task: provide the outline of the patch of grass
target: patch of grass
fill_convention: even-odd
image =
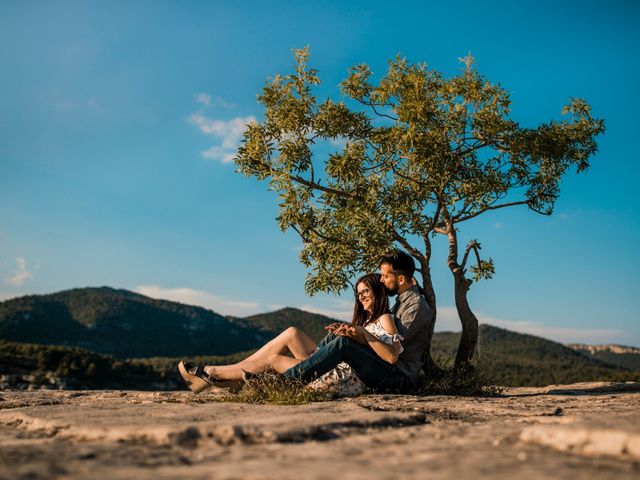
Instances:
[[[422,387],[419,389],[418,394],[423,395],[440,395],[463,396],[496,396],[502,394],[507,387],[495,385],[487,371],[484,368],[476,366],[467,366],[469,367],[456,369],[452,368],[441,368],[441,372],[437,377],[424,379]]]
[[[288,405],[297,405],[304,404],[316,401],[327,401],[330,397],[328,392],[313,390],[298,380],[291,380],[281,375],[271,374],[261,374],[252,379],[244,385],[242,389],[235,395],[230,395],[225,398],[229,401],[233,401],[257,404]]]

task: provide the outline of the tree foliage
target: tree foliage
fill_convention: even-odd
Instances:
[[[489,211],[523,205],[534,212],[550,216],[558,197],[561,178],[572,169],[580,173],[589,167],[589,159],[597,150],[596,136],[604,132],[604,120],[592,118],[589,104],[580,99],[571,99],[562,110],[563,119],[543,123],[534,128],[524,127],[511,118],[509,93],[497,83],[490,82],[476,70],[472,56],[460,59],[462,67],[458,75],[448,78],[424,64],[412,64],[400,56],[390,61],[387,72],[376,82],[370,68],[364,64],[354,66],[340,86],[341,100],[318,100],[313,91],[320,82],[317,72],[308,65],[309,49],[295,50],[295,72],[270,79],[257,99],[265,108],[264,121],[249,124],[235,160],[240,172],[267,181],[279,195],[279,226],[284,230],[291,228],[300,234],[304,244],[300,261],[311,270],[306,280],[306,292],[341,292],[358,273],[375,270],[379,254],[399,245],[417,259],[427,300],[436,312],[436,296],[430,273],[432,237],[443,234],[449,241],[448,264],[454,278],[456,305],[463,329],[456,364],[469,364],[477,343],[478,323],[467,302],[467,291],[474,280],[491,278],[494,273],[493,259],[481,259],[479,241],[470,241],[460,259],[457,234],[461,224]],[[332,153],[322,154],[321,144],[341,142],[345,145]]]
[[[458,75],[448,79],[423,64],[411,64],[400,56],[390,61],[387,73],[375,84],[368,65],[355,65],[341,84],[342,100],[317,100],[313,88],[320,83],[316,70],[308,66],[308,48],[295,51],[296,67],[292,74],[274,76],[257,98],[265,108],[264,121],[250,124],[235,158],[241,173],[268,181],[281,200],[278,220],[282,229],[292,228],[300,234],[305,244],[300,259],[311,271],[306,286],[309,293],[342,290],[353,275],[374,268],[377,255],[397,243],[407,248],[417,237],[429,245],[429,235],[446,232],[458,224],[490,210],[521,204],[537,212],[550,215],[559,192],[559,180],[571,166],[582,172],[588,167],[588,159],[596,150],[595,136],[604,131],[604,121],[591,118],[589,104],[574,98],[561,112],[570,118],[543,124],[535,128],[524,128],[510,118],[509,92],[481,76],[475,69],[472,57],[461,59],[463,67]],[[313,150],[321,141],[344,141],[344,147],[318,161]],[[492,261],[480,261],[474,268],[475,278],[489,278],[493,272]],[[425,256],[431,249],[414,247],[412,253]]]

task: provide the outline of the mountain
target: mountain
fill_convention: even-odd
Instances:
[[[156,300],[128,291],[104,287],[75,289],[47,295],[32,295],[0,302],[0,338],[7,341],[74,346],[120,358],[164,356],[180,356],[210,354],[226,355],[239,351],[251,350],[269,340],[271,335],[250,326],[246,326],[206,309],[163,300]]]
[[[290,308],[243,318],[225,317],[204,308],[150,298],[130,291],[102,287],[73,289],[46,295],[31,295],[0,302],[0,338],[7,341],[78,347],[119,358],[146,357],[173,357],[207,355],[223,356],[258,348],[289,326],[297,326],[317,341],[326,334],[324,327],[336,321],[324,316]]]
[[[277,311],[255,315],[243,318],[233,318],[236,322],[248,328],[254,328],[260,331],[273,335],[283,331],[290,326],[294,326],[300,329],[317,342],[327,334],[325,326],[338,321],[325,316],[308,312],[293,308],[284,308]]]
[[[514,332],[489,325],[480,325],[477,355],[478,367],[494,382],[502,385],[521,386],[530,386],[610,379],[638,378],[629,369],[609,364],[559,343],[536,336]],[[454,357],[460,337],[459,333],[442,332],[434,334],[432,352],[434,357],[451,361]]]
[[[612,365],[618,366],[632,370],[640,370],[640,348],[613,344],[603,345],[571,344],[567,346],[586,355]]]
[[[632,378],[633,374],[625,373],[624,369],[607,364],[597,359],[588,357],[562,344],[531,335],[517,333],[484,324],[481,328],[481,338],[479,348],[480,358],[488,371],[500,372],[499,380],[508,385],[537,385],[570,383],[595,380]]]
[[[295,325],[317,341],[325,335],[324,327],[335,321],[327,317],[291,308],[242,318],[225,317],[204,308],[150,298],[128,291],[103,287],[70,290],[47,295],[33,295],[10,300],[0,303],[0,339],[5,341],[5,349],[12,342],[80,347],[89,351],[85,355],[104,354],[123,359],[139,358],[130,367],[148,367],[160,375],[160,379],[175,378],[176,358],[212,357],[208,362],[223,363],[236,361],[265,343],[287,327]],[[488,325],[480,325],[477,364],[491,383],[516,386],[600,380],[629,380],[638,378],[637,364],[622,365],[598,358],[593,354],[542,338],[510,331]],[[438,332],[433,336],[432,353],[435,359],[445,366],[452,363],[460,337],[460,333]],[[33,355],[43,355],[50,370],[61,350],[47,350],[40,354],[33,345]],[[83,361],[78,360],[69,364],[104,365],[112,360],[90,359]],[[82,358],[86,353],[65,350],[64,358]],[[32,367],[25,365],[21,373]],[[630,352],[615,355],[635,355]]]

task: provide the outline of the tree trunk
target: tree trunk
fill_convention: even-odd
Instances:
[[[429,237],[425,234],[424,238],[425,248],[425,254],[417,257],[420,264],[423,291],[425,298],[431,309],[432,316],[429,320],[429,333],[425,355],[423,370],[427,378],[440,378],[444,372],[435,362],[431,354],[431,345],[437,313],[437,308],[436,295],[432,280],[430,269],[431,245]]]
[[[471,310],[468,303],[467,294],[472,281],[465,277],[465,270],[458,262],[458,251],[457,234],[453,225],[448,225],[449,250],[448,265],[454,277],[455,301],[457,311],[462,327],[462,332],[458,349],[455,361],[455,369],[471,368],[474,355],[477,347],[478,337],[478,320]]]

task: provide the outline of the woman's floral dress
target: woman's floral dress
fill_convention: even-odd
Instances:
[[[349,397],[361,395],[366,388],[364,383],[346,362],[341,362],[338,366],[320,377],[309,384],[308,387],[314,390],[325,391],[333,397]],[[378,319],[364,326],[364,328],[370,333],[376,337],[382,342],[392,346],[395,343],[400,343],[400,347],[399,354],[404,350],[401,344],[402,336],[397,334],[392,335],[385,331]]]

